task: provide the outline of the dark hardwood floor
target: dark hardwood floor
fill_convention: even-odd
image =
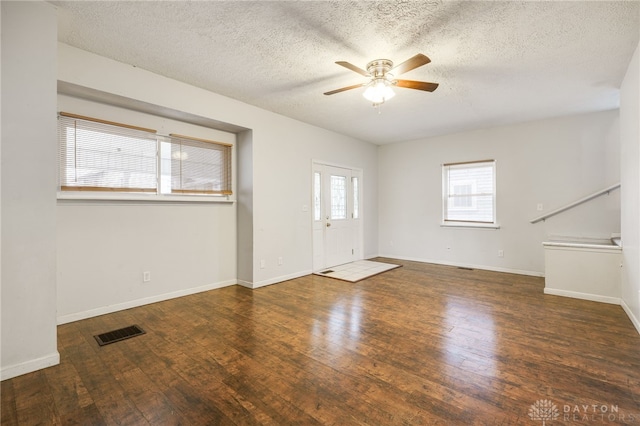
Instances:
[[[411,262],[387,260],[404,266],[355,284],[317,276],[308,276],[255,290],[234,286],[58,326],[60,365],[1,382],[2,425],[70,424],[111,425],[324,424],[421,425],[518,425],[591,424],[640,424],[640,337],[620,306],[543,295],[544,280],[540,278]],[[139,324],[147,334],[100,348],[92,336],[132,324]],[[558,411],[539,411],[541,400],[551,401]]]

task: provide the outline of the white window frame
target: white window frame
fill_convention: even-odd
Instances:
[[[498,229],[500,227],[497,220],[497,213],[496,209],[497,203],[496,172],[496,160],[480,160],[466,162],[442,164],[442,219],[441,226],[446,227],[457,227],[480,228]],[[476,199],[472,198],[473,207],[457,207],[448,205],[449,193],[449,172],[452,168],[459,169],[464,169],[467,165],[469,168],[482,166],[483,165],[491,165],[492,169],[492,193],[482,194],[473,194],[477,196],[484,195],[492,195],[493,206],[492,207],[493,217],[491,221],[457,220],[453,220],[447,219],[447,211],[460,212],[473,210],[477,209],[476,204]]]
[[[223,142],[205,141],[215,144],[230,147],[231,160],[228,165],[232,188],[228,193],[220,194],[174,193],[163,191],[162,179],[163,175],[161,152],[160,146],[169,143],[173,135],[165,135],[155,134],[157,147],[156,154],[157,167],[156,176],[157,182],[156,189],[150,192],[98,190],[94,191],[85,189],[79,190],[62,190],[60,182],[58,184],[57,200],[85,200],[142,201],[214,203],[231,203],[235,202],[234,196],[235,184],[233,177],[233,173],[235,154],[235,145]],[[87,120],[105,124],[133,128],[137,127],[79,115],[60,112],[59,115],[82,120]],[[58,173],[62,173],[64,165],[61,160]],[[154,130],[139,128],[138,129],[147,130],[151,133],[155,133]]]

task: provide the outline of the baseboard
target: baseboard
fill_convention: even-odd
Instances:
[[[625,302],[622,298],[620,303],[623,309],[627,315],[638,332],[640,335],[640,320],[633,315],[633,313],[630,308]]]
[[[540,277],[544,277],[544,272],[530,271],[517,269],[497,267],[481,265],[453,262],[449,262],[438,260],[391,255],[380,254],[376,257],[382,257],[386,258],[418,262],[435,264],[449,266],[459,267],[483,270],[531,276]]]
[[[302,271],[265,280],[251,283],[244,281],[238,284],[254,289],[286,281],[304,276],[312,274],[311,270],[306,271]]]
[[[243,280],[239,280],[238,279],[237,284],[242,286],[248,288],[252,289],[253,287],[253,283],[248,281]]]
[[[598,295],[594,294],[577,292],[565,290],[550,288],[545,287],[544,294],[560,296],[572,298],[592,301],[605,303],[619,305],[621,304],[621,299],[614,297]]]
[[[60,364],[60,354],[56,350],[55,352],[40,358],[35,359],[2,368],[0,371],[0,380],[6,380],[25,374],[56,365]]]
[[[202,292],[237,284],[238,281],[234,279],[220,282],[198,287],[186,289],[125,302],[93,309],[76,313],[59,316],[56,321],[58,325],[64,324],[110,313],[154,303],[172,299]]]

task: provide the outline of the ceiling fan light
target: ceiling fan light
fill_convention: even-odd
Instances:
[[[391,87],[390,83],[385,79],[377,79],[368,84],[363,94],[364,98],[371,102],[375,105],[377,104],[381,104],[395,96],[395,94]]]

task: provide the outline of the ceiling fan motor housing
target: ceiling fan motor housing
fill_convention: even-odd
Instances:
[[[393,61],[386,59],[377,59],[368,63],[366,69],[370,76],[374,78],[378,78],[385,77],[388,72],[393,68]]]

